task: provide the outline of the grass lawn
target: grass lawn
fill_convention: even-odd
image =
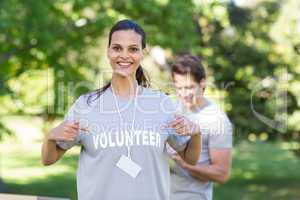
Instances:
[[[9,190],[8,193],[22,194],[57,197],[68,197],[73,200],[77,199],[76,188],[76,171],[79,148],[75,148],[69,151],[63,158],[54,165],[50,166],[43,166],[41,162],[40,151],[41,153],[41,144],[36,143],[29,146],[25,146],[14,144],[10,141],[1,144],[0,149],[0,175],[6,184]]]
[[[245,142],[235,146],[232,174],[231,180],[226,184],[221,186],[215,185],[215,200],[263,200],[267,199],[278,200],[296,200],[300,199],[300,160],[295,157],[292,152],[283,149],[279,144],[263,143],[251,143]],[[40,143],[35,143],[28,146],[20,145],[12,140],[1,143],[0,150],[0,175],[4,180],[8,187],[10,193],[26,194],[46,196],[67,197],[76,200],[76,181],[75,177],[79,148],[76,148],[66,154],[64,158],[55,165],[46,167],[42,166],[40,160]]]
[[[216,186],[215,191],[215,199],[218,200],[224,199],[237,200],[263,200],[267,199],[278,200],[300,200],[300,158],[297,158],[290,150],[283,150],[282,145],[269,143],[248,143],[244,142],[236,146],[234,153],[234,157],[231,180],[223,186]]]

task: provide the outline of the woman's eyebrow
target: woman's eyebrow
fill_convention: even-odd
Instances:
[[[133,44],[129,45],[129,47],[138,47],[138,45],[136,44]]]
[[[139,45],[137,44],[132,44],[128,45],[128,47],[139,47]],[[110,45],[117,46],[122,46],[122,45],[117,43],[113,43]]]

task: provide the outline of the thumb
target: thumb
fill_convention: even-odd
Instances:
[[[168,124],[163,124],[159,127],[162,129],[168,128]]]
[[[176,113],[174,116],[176,120],[177,119],[183,117],[182,115]]]
[[[72,122],[69,124],[73,127],[78,129],[79,127],[80,129],[80,125],[79,122],[78,122],[74,121],[76,122]]]
[[[176,161],[180,161],[181,159],[179,155],[175,154],[176,155],[172,155],[172,159]]]

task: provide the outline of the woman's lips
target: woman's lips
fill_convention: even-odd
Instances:
[[[132,64],[132,62],[117,62],[118,66],[121,68],[129,68]]]

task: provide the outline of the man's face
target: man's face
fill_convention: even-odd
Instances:
[[[205,80],[200,81],[199,83],[195,81],[193,77],[189,74],[183,75],[174,73],[173,76],[173,81],[176,88],[176,93],[180,100],[187,109],[192,110],[197,106],[197,99],[202,99],[205,86]]]

